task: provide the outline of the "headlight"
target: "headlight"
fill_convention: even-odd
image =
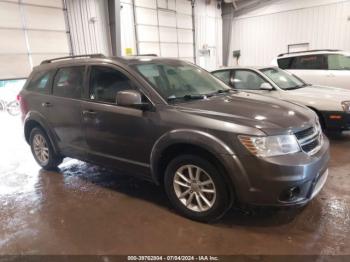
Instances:
[[[283,155],[296,153],[301,151],[300,147],[296,138],[294,135],[267,136],[263,137],[249,136],[245,136],[243,135],[238,137],[241,143],[252,153],[257,156],[262,157],[267,157]]]
[[[343,108],[344,111],[348,113],[350,113],[350,101],[343,101],[341,104]]]

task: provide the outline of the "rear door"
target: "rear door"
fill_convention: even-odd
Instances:
[[[52,86],[52,81],[55,71],[54,69],[50,71],[44,71],[36,72],[32,73],[30,82],[26,86],[20,93],[21,97],[21,104],[22,118],[24,118],[29,111],[34,112],[38,112],[44,120],[49,120],[49,110],[44,103],[51,100],[50,89],[51,84]]]
[[[130,75],[122,69],[112,65],[92,65],[89,70],[89,89],[86,95],[86,99],[83,103],[83,115],[82,120],[87,142],[89,149],[90,157],[100,163],[102,162],[112,166],[126,168],[131,166],[135,168],[134,171],[139,170],[149,170],[150,153],[154,142],[154,128],[153,119],[156,113],[151,111],[143,111],[139,109],[118,106],[116,103],[116,96],[117,92],[124,90],[134,89],[142,91]],[[145,102],[150,100],[144,96]]]
[[[75,66],[63,67],[58,69],[55,75],[52,88],[52,94],[49,100],[43,102],[43,105],[49,109],[49,121],[56,137],[56,140],[60,148],[64,155],[79,158],[84,158],[84,151],[86,148],[84,133],[82,132],[81,117],[82,113],[81,100],[84,88],[84,78],[86,66],[82,65]]]

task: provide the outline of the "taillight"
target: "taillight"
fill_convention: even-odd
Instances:
[[[21,98],[20,94],[18,94],[16,98],[19,103],[21,99]]]

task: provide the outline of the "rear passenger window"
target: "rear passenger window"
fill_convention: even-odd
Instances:
[[[63,68],[59,69],[55,77],[53,89],[53,94],[59,96],[78,99],[76,98],[81,98],[83,87],[84,69],[86,68],[83,66],[77,66],[75,67],[71,67]]]
[[[230,71],[228,70],[225,70],[216,72],[213,73],[214,75],[215,76],[221,80],[226,84],[229,84],[230,82]]]
[[[47,72],[41,72],[36,74],[31,80],[27,88],[27,90],[43,93],[48,93],[49,89],[49,85],[53,72],[49,72],[45,71]]]
[[[90,90],[89,95],[90,99],[102,102],[112,103],[116,103],[116,96],[117,92],[129,89],[136,89],[132,85],[130,79],[122,73],[112,68],[100,66],[93,66],[91,70],[90,85]]]
[[[327,59],[325,55],[310,55],[306,56],[303,56],[295,57],[291,65],[290,69],[312,70],[320,70],[327,69]]]

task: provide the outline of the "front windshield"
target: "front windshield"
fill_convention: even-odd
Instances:
[[[278,68],[266,68],[266,69],[259,70],[278,86],[278,87],[284,90],[288,90],[300,88],[306,86],[307,84],[300,79],[293,75],[285,71]]]
[[[169,101],[174,101],[190,99],[200,99],[216,94],[227,92],[232,89],[219,80],[206,71],[188,63],[180,61],[172,61],[170,62],[153,62],[145,64],[137,64],[135,66],[138,71],[156,90],[163,98]]]

